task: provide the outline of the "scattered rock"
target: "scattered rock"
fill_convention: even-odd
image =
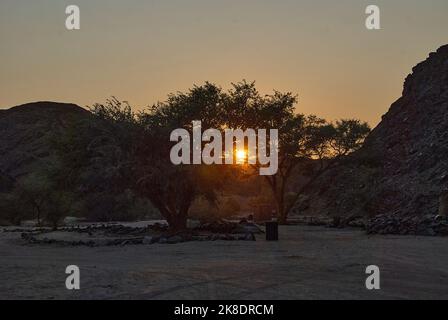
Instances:
[[[153,230],[153,226],[143,227],[131,227],[115,224],[96,224],[80,227],[81,226],[61,227],[56,232],[49,229],[29,230],[21,233],[21,238],[28,243],[33,244],[54,244],[64,246],[87,246],[91,247],[98,246],[148,245],[156,243],[161,244],[175,244],[190,241],[215,241],[219,240],[230,241],[244,240],[245,241],[251,241],[255,240],[254,233],[262,232],[258,226],[252,223],[240,224],[229,222],[223,223],[216,223],[211,226],[202,226],[201,230],[193,229],[177,234],[161,233],[159,232],[165,228],[160,225],[155,226],[156,231]],[[225,232],[213,233],[208,230],[214,230],[218,229],[229,230],[231,232]],[[72,234],[79,233],[79,236]]]
[[[153,242],[153,237],[149,236],[145,236],[143,239],[142,243],[146,245],[154,243]]]
[[[379,215],[368,221],[366,228],[367,233],[372,234],[390,234],[409,235],[438,236],[448,236],[448,217],[433,216],[431,215],[406,217],[383,215]]]
[[[184,238],[183,237],[179,235],[174,235],[176,236],[169,237],[166,241],[166,243],[170,244],[174,244],[182,242],[184,242]]]
[[[249,222],[245,219],[244,219],[238,223],[223,220],[211,222],[202,224],[192,230],[221,234],[227,234],[252,233],[259,234],[264,233],[262,229],[256,224],[252,222]]]

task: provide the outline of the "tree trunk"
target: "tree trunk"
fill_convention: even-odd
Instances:
[[[285,209],[283,212],[279,213],[278,218],[278,223],[281,225],[286,225],[287,223],[287,215]]]
[[[269,186],[271,189],[272,193],[277,209],[277,220],[279,224],[286,224],[287,220],[287,210],[285,210],[284,198],[284,194],[286,181],[285,177],[282,177],[282,181],[280,181],[280,185],[276,184],[279,182],[275,175],[271,178],[266,176],[266,182],[267,180]]]
[[[285,214],[286,216],[293,207],[298,200],[301,195],[318,179],[321,175],[331,168],[334,168],[334,163],[336,163],[337,162],[333,162],[317,172],[314,176],[309,179],[308,182],[303,185],[296,194],[296,195],[292,202],[288,204],[288,206],[285,210]]]
[[[287,223],[287,216],[288,212],[285,208],[285,195],[286,177],[282,175],[281,179],[282,180],[278,179],[274,182],[270,184],[277,209],[277,219],[278,223],[283,225]]]
[[[171,207],[167,205],[158,198],[152,198],[151,200],[153,204],[159,211],[165,220],[167,221],[169,230],[173,232],[178,232],[187,229],[187,224],[188,214],[190,203],[186,203],[180,208],[176,208],[172,205]]]
[[[175,214],[171,215],[171,219],[172,221],[170,224],[170,229],[176,232],[183,231],[187,229],[188,212],[191,205],[192,201],[191,199],[186,199],[180,206],[180,207]]]
[[[182,231],[186,229],[187,229],[187,219],[188,217],[187,212],[180,212],[177,214],[172,214],[167,220],[169,227],[170,230],[176,232]]]
[[[277,215],[278,223],[282,225],[283,225],[287,223],[287,211],[285,210],[284,201],[284,195],[285,194],[281,193],[276,197],[277,209]]]
[[[37,205],[36,204],[37,218],[37,224],[40,229],[41,225],[41,221],[40,217],[41,215],[40,211],[40,207]]]

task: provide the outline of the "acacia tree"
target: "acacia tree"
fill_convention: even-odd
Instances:
[[[277,209],[277,215],[280,223],[286,223],[288,214],[299,198],[315,180],[325,172],[339,163],[341,158],[360,148],[370,129],[367,123],[352,119],[336,121],[334,124],[313,115],[307,116],[295,113],[295,105],[298,98],[291,93],[283,93],[276,91],[271,95],[261,96],[256,89],[254,83],[241,82],[233,85],[226,98],[226,110],[231,110],[224,114],[224,118],[227,124],[253,128],[278,129],[279,149],[279,164],[277,174],[270,176],[263,176],[272,192]],[[301,171],[306,178],[291,200],[286,197],[288,184],[293,176],[293,172]],[[258,174],[260,164],[250,166],[247,174]]]
[[[324,120],[312,117],[308,117],[305,131],[308,131],[305,145],[306,145],[308,158],[300,155],[291,161],[287,169],[292,170],[297,167],[302,168],[305,173],[306,179],[300,189],[295,192],[295,196],[283,207],[283,211],[279,211],[279,219],[280,223],[286,223],[287,216],[297,201],[320,176],[330,169],[337,167],[341,162],[342,159],[360,148],[369,132],[370,128],[367,123],[354,119],[345,119],[339,120],[334,123],[328,123]],[[288,175],[281,174],[279,178],[283,181],[289,179]]]
[[[173,165],[170,160],[170,151],[174,143],[169,141],[170,134],[173,130],[181,128],[186,130],[192,134],[192,121],[196,120],[201,121],[205,128],[219,128],[222,124],[221,118],[223,102],[225,96],[220,88],[207,82],[204,86],[196,86],[186,93],[171,94],[166,102],[158,103],[145,112],[139,114],[138,121],[143,129],[142,135],[137,146],[135,172],[137,189],[141,195],[147,197],[160,212],[174,231],[185,229],[186,227],[189,210],[194,200],[199,197],[203,197],[212,202],[216,201],[216,192],[224,185],[226,175],[230,174],[230,167],[220,165]]]
[[[74,203],[73,210],[82,212],[88,219],[95,220],[108,221],[116,219],[125,220],[139,215],[134,209],[151,211],[150,204],[139,206],[140,200],[132,190],[135,180],[132,174],[135,163],[134,158],[136,143],[141,135],[136,115],[127,103],[111,98],[103,104],[95,104],[90,109],[91,113],[67,123],[64,130],[53,137],[52,142],[55,152],[55,160],[48,170],[49,178],[59,192],[72,192],[72,197],[63,196],[62,200],[66,201],[72,198]]]

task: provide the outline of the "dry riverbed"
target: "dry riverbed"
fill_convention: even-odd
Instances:
[[[69,247],[47,244],[27,244],[21,238],[19,232],[0,232],[0,299],[410,299],[448,299],[448,238],[415,236],[370,236],[359,230],[304,226],[286,226],[280,228],[280,242],[266,242],[263,235],[257,235],[257,241],[211,241],[170,244],[135,245],[94,247],[82,246]],[[65,288],[65,268],[69,265],[78,265],[81,271],[81,290],[71,292]],[[373,264],[379,266],[381,273],[381,290],[369,291],[365,288],[366,266]]]

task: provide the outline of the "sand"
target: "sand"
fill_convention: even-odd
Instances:
[[[242,241],[191,242],[170,245],[166,244],[118,246],[110,247],[64,247],[56,245],[25,245],[20,238],[20,233],[0,232],[0,299],[448,299],[448,239],[439,237],[391,236],[369,236],[359,230],[301,226],[286,226],[280,228],[280,242],[267,242],[259,235],[256,242]],[[81,271],[81,290],[72,291],[65,289],[66,265],[78,265]],[[368,291],[365,286],[366,267],[372,264],[379,266],[381,273],[381,290]]]

